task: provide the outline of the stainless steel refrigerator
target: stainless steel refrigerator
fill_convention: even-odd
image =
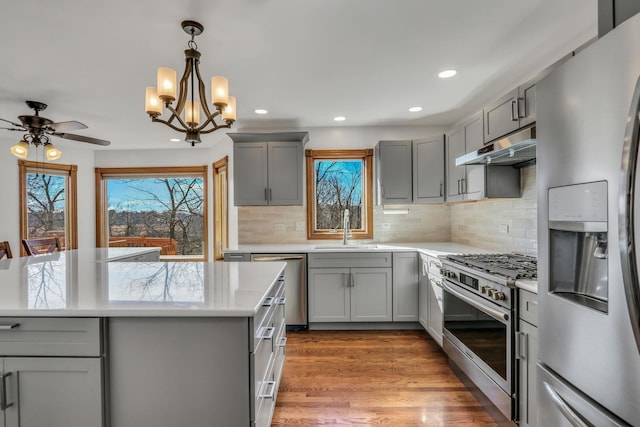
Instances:
[[[559,66],[537,84],[537,160],[539,269],[538,273],[539,295],[538,421],[540,426],[592,426],[625,425],[640,426],[640,270],[640,176],[637,172],[640,99],[640,15],[636,15]]]

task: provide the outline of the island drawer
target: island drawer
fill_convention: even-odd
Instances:
[[[45,318],[1,317],[0,322],[0,356],[93,356],[98,357],[102,355],[102,323],[100,318]]]
[[[392,252],[360,252],[356,253],[334,252],[328,252],[326,253],[309,253],[308,258],[308,268],[328,268],[351,267],[392,267]]]
[[[521,289],[519,289],[519,317],[532,325],[536,326],[538,325],[537,294]]]

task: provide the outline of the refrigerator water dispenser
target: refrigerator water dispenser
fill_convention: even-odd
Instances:
[[[596,182],[549,188],[549,216],[550,270],[549,291],[553,294],[598,311],[608,313],[608,260],[607,181]]]

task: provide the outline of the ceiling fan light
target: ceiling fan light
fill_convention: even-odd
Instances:
[[[28,143],[26,141],[22,140],[10,148],[11,153],[15,156],[22,159],[26,159],[28,155],[29,147]]]
[[[50,161],[52,160],[56,160],[60,158],[62,154],[60,150],[56,148],[53,144],[49,143],[48,143],[44,145],[44,150],[46,158]]]

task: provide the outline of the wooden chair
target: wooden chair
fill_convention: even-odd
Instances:
[[[4,242],[0,242],[0,259],[4,258],[6,255],[6,258],[12,258],[12,254],[9,242],[7,241],[2,241]]]
[[[61,250],[61,245],[59,239],[56,237],[49,237],[47,238],[41,238],[23,239],[22,243],[27,255],[37,255],[49,253]]]

